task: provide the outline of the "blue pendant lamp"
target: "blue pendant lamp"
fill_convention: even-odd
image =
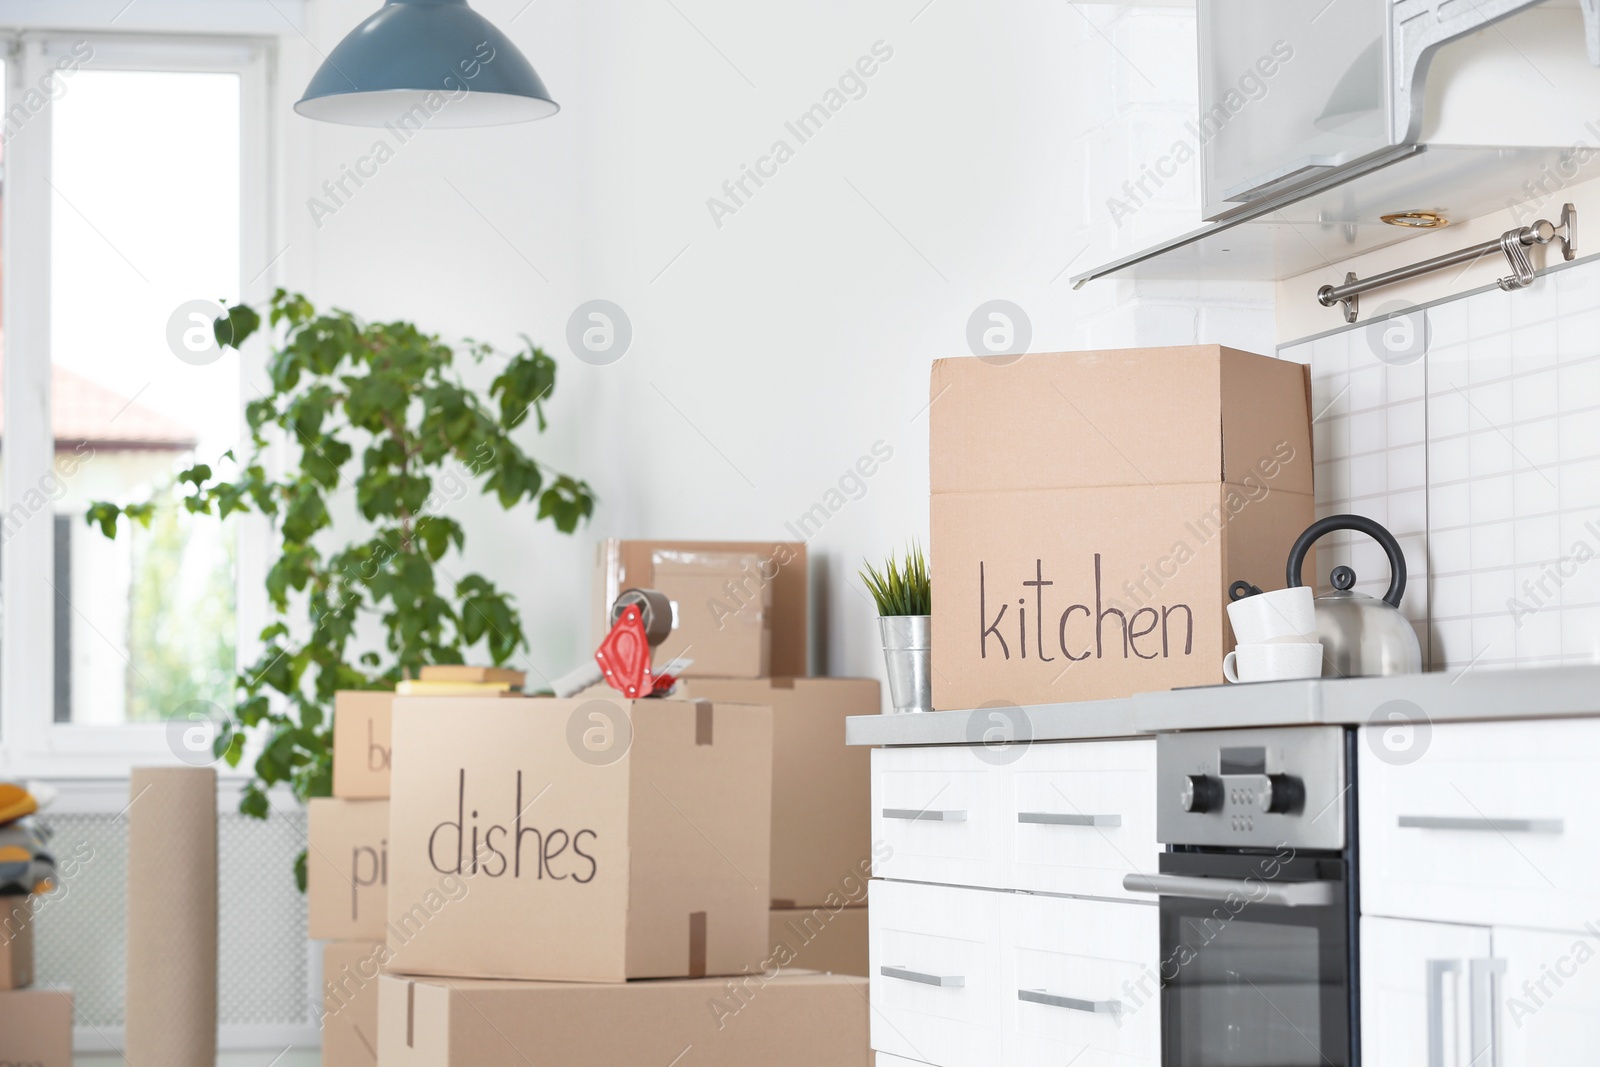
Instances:
[[[451,128],[500,125],[546,118],[559,110],[531,64],[501,31],[469,7],[466,0],[386,0],[384,6],[349,33],[333,50],[311,80],[295,111],[311,119],[357,126],[382,126],[408,116],[419,125]]]

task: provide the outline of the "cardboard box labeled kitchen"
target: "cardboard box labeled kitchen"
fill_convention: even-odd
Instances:
[[[20,1067],[73,1067],[73,993],[69,990],[51,987],[38,987],[0,993],[0,1063]]]
[[[1233,643],[1225,612],[1228,585],[1242,578],[1265,589],[1282,588],[1288,548],[1314,517],[1307,368],[1297,364],[1213,346],[1028,355],[1008,365],[971,357],[937,361],[932,374],[930,477],[932,493],[931,565],[939,583],[933,606],[933,699],[940,709],[1114,698],[1138,692],[1222,682],[1221,660]]]
[[[844,745],[845,717],[876,713],[881,709],[879,683],[873,679],[815,678],[777,678],[769,679],[693,679],[684,684],[693,697],[771,706],[773,714],[773,764],[771,906],[775,908],[865,903],[865,881],[870,875],[870,749]]]
[[[314,798],[309,803],[307,863],[307,936],[319,940],[382,940],[385,936],[389,858],[389,800],[345,800],[334,798]]]
[[[34,968],[34,946],[33,913],[29,896],[2,896],[0,900],[0,991],[20,989],[32,984]]]
[[[380,1056],[385,1067],[640,1067],[691,1063],[698,1067],[868,1067],[870,1063],[866,980],[843,975],[789,974],[769,978],[754,974],[732,979],[671,980],[608,986],[570,983],[415,979],[386,975],[380,981]]]
[[[789,542],[636,541],[609,539],[598,544],[591,642],[596,646],[609,628],[609,607],[624,588],[654,588],[674,600],[675,628],[666,643],[656,649],[654,661],[659,667],[681,653],[695,661],[685,674],[690,677],[726,677],[801,676],[808,674],[808,592],[805,544]]]
[[[787,972],[797,969],[867,977],[869,957],[868,909],[864,904],[835,910],[827,908],[774,909],[769,914],[769,951],[761,966],[751,968],[769,974],[775,966]]]
[[[388,950],[382,942],[354,942],[336,941],[325,943],[323,951],[322,1067],[373,1067],[377,1063],[379,980],[381,968],[388,960]]]
[[[336,693],[333,726],[333,796],[347,799],[383,799],[389,796],[391,702],[395,699],[393,693],[385,691],[341,691]]]
[[[459,700],[447,714],[397,702],[389,848],[391,970],[409,974],[587,981],[736,973],[762,949],[768,923],[773,715],[766,707],[659,699],[631,702],[614,696],[584,699]]]

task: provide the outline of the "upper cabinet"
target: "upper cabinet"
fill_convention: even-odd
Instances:
[[[1594,63],[1600,29],[1599,0],[1197,0],[1199,87],[1197,114],[1187,130],[1201,173],[1203,226],[1074,277],[1076,286],[1097,277],[1277,280],[1292,277],[1413,236],[1419,228],[1480,217],[1544,194],[1545,175],[1571,175],[1592,150],[1592,101],[1600,98],[1600,70]]]
[[[1272,196],[1313,183],[1346,166],[1391,146],[1387,56],[1392,0],[1339,0],[1333,3],[1302,3],[1291,0],[1201,0],[1198,10],[1200,88],[1199,99],[1204,217],[1211,220],[1226,218]]]

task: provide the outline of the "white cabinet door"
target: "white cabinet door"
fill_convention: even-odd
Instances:
[[[1483,1067],[1535,1067],[1600,1062],[1600,928],[1594,927],[1582,933],[1557,933],[1497,927],[1493,930],[1494,954],[1505,967],[1499,985],[1495,1023],[1499,1031],[1500,1058]]]
[[[1003,918],[1003,943],[1000,993],[1004,1058],[1007,1067],[1050,1067],[1070,1063],[1078,1067],[1160,1067],[1161,1037],[1159,910],[1154,904],[1100,901],[1016,893],[1007,896]]]
[[[990,1067],[997,1062],[1001,1038],[998,999],[1002,892],[875,880],[869,884],[871,1043],[874,1050],[945,1067]]]
[[[1384,749],[1367,726],[1359,750],[1360,820],[1363,912],[1368,914],[1487,925],[1539,926],[1549,929],[1577,929],[1600,917],[1600,804],[1593,803],[1593,783],[1600,780],[1600,719],[1561,720],[1434,725],[1420,757],[1409,762],[1379,756]]]
[[[874,875],[884,878],[999,888],[1004,884],[1001,864],[1008,842],[1008,828],[1001,817],[1002,770],[980,759],[967,745],[873,749],[872,756],[872,817],[874,841],[883,847],[874,849]]]
[[[1490,929],[1406,920],[1366,917],[1361,920],[1361,1048],[1364,1067],[1493,1067],[1484,1057],[1473,1063],[1472,961],[1479,961],[1480,974],[1492,955]]]
[[[1140,899],[1122,888],[1123,877],[1130,873],[1154,873],[1161,848],[1156,837],[1156,756],[1154,738],[1097,742],[1041,743],[1030,746],[1007,768],[1009,779],[1004,813],[1012,843],[1006,885],[1032,892]]]

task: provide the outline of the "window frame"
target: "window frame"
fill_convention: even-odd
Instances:
[[[0,553],[0,585],[6,606],[0,622],[0,773],[8,768],[36,777],[122,777],[135,765],[179,764],[161,723],[103,725],[59,724],[54,721],[55,593],[39,576],[50,574],[54,552],[53,523],[22,523]],[[0,36],[7,53],[6,100],[13,100],[74,46],[87,41],[95,51],[81,69],[222,72],[240,77],[240,298],[258,303],[271,294],[282,257],[281,218],[275,207],[277,190],[275,108],[277,48],[274,38],[26,30]],[[50,417],[51,356],[51,105],[44,105],[5,144],[3,216],[4,446],[0,453],[5,489],[0,508],[7,511],[51,470],[56,456]],[[236,514],[236,664],[250,664],[259,653],[258,635],[269,615],[265,586],[271,528],[262,515]],[[258,394],[253,382],[265,381],[265,344],[258,336],[241,351],[239,410]],[[243,774],[218,763],[220,774]]]

